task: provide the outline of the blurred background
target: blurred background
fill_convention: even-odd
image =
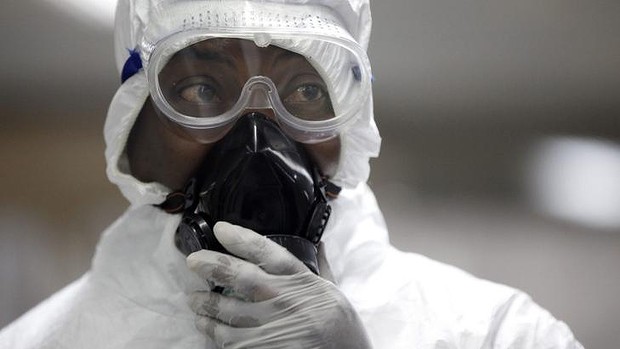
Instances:
[[[511,2],[460,0],[397,0],[373,2],[374,32],[369,53],[373,64],[376,117],[384,139],[381,157],[372,161],[373,171],[370,182],[382,206],[394,245],[454,265],[473,274],[522,289],[569,326],[586,348],[618,348],[620,315],[620,109],[620,1],[524,0]],[[2,54],[0,58],[0,193],[0,328],[87,270],[99,235],[128,205],[105,177],[102,132],[107,106],[120,82],[112,55],[113,0],[12,0],[4,1],[0,13]]]

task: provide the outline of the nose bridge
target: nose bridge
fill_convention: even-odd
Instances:
[[[268,86],[261,84],[255,84],[249,87],[249,92],[248,90],[249,96],[248,102],[245,108],[254,108],[258,109],[267,108],[273,108],[269,98],[270,90]]]
[[[272,101],[273,98],[277,98],[277,90],[274,84],[269,78],[262,76],[256,76],[249,79],[244,88],[248,96],[247,102],[244,108],[244,113],[255,112],[259,112],[270,118],[275,120],[276,115]]]

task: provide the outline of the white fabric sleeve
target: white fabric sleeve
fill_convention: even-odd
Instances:
[[[517,291],[507,304],[497,313],[489,332],[485,343],[487,348],[540,348],[583,349],[582,345],[576,340],[572,332],[565,323],[556,319],[547,311],[534,302],[528,295]]]

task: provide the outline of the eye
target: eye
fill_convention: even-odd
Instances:
[[[328,92],[322,83],[315,82],[315,79],[307,79],[311,81],[303,81],[298,84],[292,84],[293,87],[291,91],[282,101],[289,113],[299,118],[309,120],[323,120],[331,118],[334,114]]]
[[[299,86],[290,94],[285,98],[284,102],[289,103],[299,103],[316,102],[322,100],[326,95],[325,90],[321,86],[314,84],[305,84],[300,86]]]
[[[220,99],[217,93],[216,88],[211,85],[203,83],[195,83],[188,85],[184,86],[178,89],[178,93],[181,98],[188,102],[198,104],[204,104],[220,102]]]

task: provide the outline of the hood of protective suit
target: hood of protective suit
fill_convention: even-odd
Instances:
[[[134,205],[162,203],[172,188],[166,188],[158,183],[143,183],[132,176],[125,152],[125,148],[128,136],[149,94],[148,84],[144,71],[141,70],[122,84],[111,103],[105,127],[107,174],[111,181],[118,185],[125,197]],[[146,47],[171,27],[175,25],[174,20],[161,24],[163,16],[153,8],[159,8],[167,2],[159,0],[120,0],[117,8],[115,34],[115,55],[119,74],[133,50]],[[374,119],[372,98],[367,98],[361,112],[350,126],[341,135],[341,144],[340,159],[333,182],[346,188],[352,188],[367,180],[369,173],[369,158],[379,155],[380,139]],[[255,11],[263,6],[267,12],[280,11],[272,16],[285,16],[289,13],[302,13],[306,7],[310,14],[315,12],[317,8],[335,18],[338,25],[329,27],[335,33],[346,32],[366,50],[370,35],[371,19],[368,1],[358,0],[281,1],[257,1],[250,10]],[[248,9],[242,1],[187,1],[191,5],[210,4],[210,11],[221,11],[222,17],[235,15]],[[338,81],[338,70],[325,72],[331,76],[333,81]],[[311,50],[313,47],[295,47],[296,51]]]

